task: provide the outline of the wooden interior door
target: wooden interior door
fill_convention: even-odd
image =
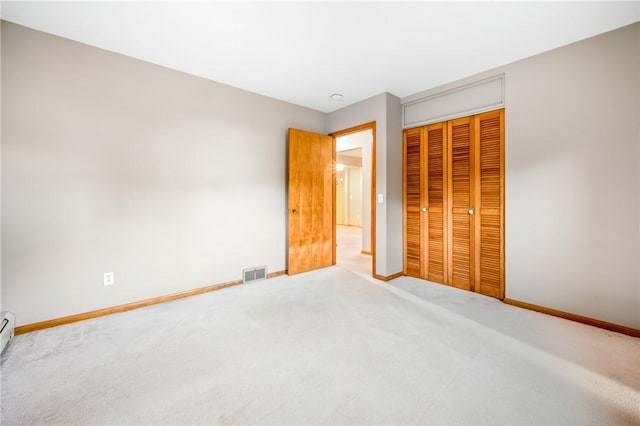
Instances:
[[[472,149],[472,136],[474,132],[472,116],[448,121],[448,136],[449,140],[448,155],[448,184],[449,188],[448,199],[449,208],[448,223],[448,250],[449,274],[448,285],[467,290],[473,290],[474,278],[474,222],[471,218],[474,214],[474,153]]]
[[[289,129],[288,152],[289,161],[288,198],[288,274],[291,275],[328,266],[335,264],[334,206],[335,177],[334,173],[335,155],[335,143],[333,137],[295,129]]]
[[[478,178],[476,179],[477,211],[475,218],[475,291],[486,295],[503,299],[504,295],[504,109],[475,116],[475,162]]]
[[[404,160],[404,211],[404,274],[418,278],[424,278],[423,233],[423,216],[421,212],[424,201],[422,161],[423,154],[422,141],[422,128],[404,130],[404,148],[403,152]]]
[[[424,191],[423,212],[425,228],[424,232],[426,239],[424,243],[426,250],[426,279],[443,284],[447,282],[447,237],[446,233],[447,203],[447,124],[443,122],[424,127],[424,156],[425,162],[423,183]]]

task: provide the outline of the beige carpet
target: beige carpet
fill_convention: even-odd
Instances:
[[[362,254],[362,236],[363,228],[354,226],[344,226],[338,225],[336,228],[336,238],[337,242],[336,257],[336,263],[341,266],[350,271],[360,275],[368,276],[372,276],[372,256],[368,255]]]
[[[211,293],[15,337],[1,357],[2,425],[31,424],[87,425],[96,424],[470,424],[478,425],[559,424],[637,425],[640,418],[640,340],[509,306],[493,299],[408,278],[393,281],[400,288],[366,279],[339,266],[290,277],[285,276],[238,286]]]

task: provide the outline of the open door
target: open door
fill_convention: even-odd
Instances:
[[[334,137],[295,129],[289,129],[289,138],[288,225],[288,274],[291,275],[328,266],[335,264],[334,206],[335,177],[334,172],[335,154]]]

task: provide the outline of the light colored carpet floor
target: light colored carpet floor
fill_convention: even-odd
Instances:
[[[361,227],[349,226],[344,226],[338,225],[336,231],[337,246],[336,253],[336,261],[338,265],[342,266],[350,271],[369,278],[372,274],[372,256],[362,254],[362,234],[363,230]]]
[[[368,279],[338,266],[289,277],[278,277],[132,311],[18,336],[9,345],[1,358],[2,425],[29,424],[410,424],[469,424],[480,425],[561,424],[638,425],[640,420],[640,339],[629,337],[502,304],[497,300],[409,278],[400,278],[391,285]]]

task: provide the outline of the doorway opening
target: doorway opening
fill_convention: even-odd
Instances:
[[[373,255],[375,243],[373,228],[375,215],[372,202],[374,167],[374,136],[375,122],[333,134],[335,138],[336,153],[335,200],[335,218],[336,264],[340,265],[353,272],[370,276],[374,275],[374,262]]]

